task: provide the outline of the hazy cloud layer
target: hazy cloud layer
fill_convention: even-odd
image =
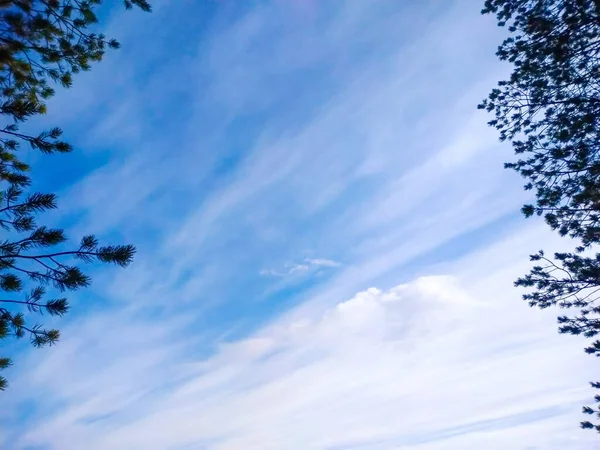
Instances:
[[[521,300],[511,281],[527,269],[527,255],[541,247],[552,250],[563,244],[536,222],[525,224],[517,212],[525,198],[517,177],[501,168],[512,152],[500,144],[475,106],[507,68],[497,65],[493,52],[501,37],[493,22],[478,15],[480,7],[469,0],[408,2],[382,0],[371,2],[157,2],[152,16],[114,14],[108,28],[123,40],[123,50],[77,80],[76,87],[55,99],[50,112],[82,149],[68,161],[72,165],[60,182],[42,178],[39,184],[62,191],[62,215],[52,217],[75,234],[96,230],[105,238],[135,242],[140,250],[135,264],[127,271],[98,271],[90,295],[76,295],[72,314],[61,325],[64,336],[59,346],[41,351],[19,348],[1,414],[0,447],[20,449],[429,449],[588,449],[593,436],[577,431],[580,407],[586,401],[592,361],[583,354],[580,340],[556,336],[554,312],[531,311]]]

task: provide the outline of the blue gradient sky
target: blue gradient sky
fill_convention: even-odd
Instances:
[[[593,436],[577,431],[580,406],[590,394],[585,384],[593,369],[578,340],[555,336],[554,311],[533,311],[520,301],[511,281],[527,269],[527,255],[541,247],[557,251],[564,243],[546,231],[543,223],[521,219],[518,208],[526,199],[517,176],[501,168],[512,150],[499,144],[476,105],[510,68],[498,64],[493,52],[503,36],[492,19],[479,16],[480,4],[470,0],[378,1],[155,1],[153,14],[123,13],[118,6],[106,11],[106,33],[119,38],[123,47],[52,100],[47,118],[31,127],[59,124],[78,149],[74,154],[34,160],[37,187],[60,192],[61,210],[47,220],[67,227],[73,237],[93,231],[106,240],[133,242],[140,248],[134,265],[126,270],[98,268],[91,291],[73,296],[73,311],[61,323],[63,338],[58,346],[40,351],[18,346],[0,418],[0,447],[13,449],[244,449],[588,449]]]

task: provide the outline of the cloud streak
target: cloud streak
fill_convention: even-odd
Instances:
[[[572,432],[577,420],[577,405],[589,394],[578,378],[592,367],[583,354],[576,356],[577,343],[551,334],[554,324],[552,315],[540,315],[517,302],[508,302],[501,296],[478,298],[476,288],[467,288],[463,273],[450,276],[427,276],[386,290],[371,288],[316,314],[276,321],[251,336],[222,345],[218,352],[205,360],[164,370],[174,360],[163,341],[151,352],[157,359],[149,366],[135,364],[141,371],[149,368],[160,377],[178,372],[181,378],[167,390],[159,389],[165,379],[155,380],[156,387],[128,386],[128,396],[103,392],[48,419],[22,437],[22,444],[52,443],[57,448],[193,448],[229,449],[328,448],[474,448],[485,443],[493,449],[522,448],[543,444],[544,448],[588,448],[591,442]],[[507,284],[507,273],[500,276],[490,275],[477,281],[491,291]],[[470,268],[482,263],[482,253],[462,262]],[[515,258],[513,239],[498,244]],[[552,430],[551,436],[540,435],[539,429]],[[131,362],[122,361],[116,365],[127,368]]]
[[[279,271],[271,269],[264,269],[260,271],[260,274],[266,276],[270,276],[282,278],[289,276],[304,274],[325,268],[331,269],[332,268],[337,268],[343,265],[339,262],[330,259],[318,258],[306,258],[300,263],[289,263],[285,265],[283,269]]]
[[[64,115],[65,126],[81,144],[103,135],[109,148],[94,148],[72,164],[86,174],[64,180],[65,216],[60,219],[74,234],[95,229],[104,237],[136,242],[141,250],[133,267],[121,273],[97,273],[91,303],[76,297],[74,312],[64,323],[62,343],[41,353],[23,350],[9,376],[14,379],[1,420],[7,425],[0,446],[19,449],[327,449],[589,448],[589,441],[574,432],[590,369],[576,342],[555,337],[553,317],[522,306],[510,283],[526,266],[518,264],[541,245],[559,245],[553,238],[516,220],[523,197],[516,177],[500,168],[508,153],[473,108],[501,71],[493,57],[498,31],[468,2],[402,2],[381,0],[368,5],[358,2],[265,2],[255,5],[194,6],[160,2],[149,23],[115,16],[112,28],[120,31],[126,53],[107,61],[54,105],[71,104],[74,98],[93,100],[102,86],[103,99],[96,113],[76,112],[87,100]],[[129,68],[112,84],[107,81],[125,59]],[[86,158],[101,161],[91,168]]]

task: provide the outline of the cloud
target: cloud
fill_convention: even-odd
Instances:
[[[342,264],[336,261],[330,259],[316,258],[305,258],[302,263],[287,263],[282,270],[264,269],[260,271],[260,274],[266,276],[272,276],[282,278],[290,276],[307,274],[311,272],[317,271],[322,268],[339,268]]]
[[[21,437],[18,446],[46,444],[53,448],[119,448],[293,449],[356,448],[459,449],[487,447],[494,449],[535,447],[585,449],[592,443],[587,434],[574,434],[580,405],[590,394],[581,379],[592,363],[579,349],[579,343],[554,334],[553,314],[542,314],[504,296],[476,297],[463,276],[427,276],[387,289],[370,288],[317,313],[305,314],[290,320],[281,318],[248,337],[224,343],[214,355],[188,365],[167,352],[164,340],[146,354],[158,357],[150,366],[134,365],[156,374],[155,386],[127,385],[125,380],[114,377],[109,391],[74,396],[60,413],[44,418]],[[478,282],[495,291],[506,283],[506,275],[489,274]],[[511,238],[500,246],[514,256]],[[477,254],[468,261],[471,268],[482,262]],[[132,363],[125,360],[115,363],[124,369]],[[70,368],[54,368],[56,376]],[[165,374],[173,377],[165,390]],[[127,353],[140,353],[132,348]]]
[[[140,249],[135,264],[125,271],[95,273],[91,296],[74,296],[73,311],[61,324],[64,340],[55,348],[17,353],[1,419],[5,429],[0,448],[74,448],[341,449],[590,448],[586,436],[575,433],[591,363],[581,353],[579,341],[556,337],[553,313],[528,310],[510,284],[525,269],[527,253],[560,244],[537,227],[527,228],[516,218],[523,196],[516,176],[501,169],[511,150],[501,145],[474,108],[501,71],[493,56],[499,33],[469,2],[404,2],[381,0],[374,2],[307,2],[301,9],[290,2],[263,2],[259,5],[201,2],[197,4],[163,2],[148,21],[114,18],[126,53],[104,63],[56,105],[75,105],[64,114],[64,126],[79,142],[109,136],[70,166],[64,179],[62,221],[73,235],[96,230],[104,238],[136,243]],[[102,94],[102,108],[87,107]]]
[[[315,266],[326,267],[340,267],[342,263],[328,259],[322,259],[316,258],[318,259],[307,259],[306,261],[310,264]]]

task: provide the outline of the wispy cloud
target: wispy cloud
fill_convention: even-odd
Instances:
[[[339,262],[328,259],[323,259],[318,258],[314,259],[307,259],[306,262],[314,266],[321,267],[340,267],[342,264]]]
[[[73,393],[60,412],[44,419],[21,437],[20,445],[36,445],[51,442],[54,448],[212,448],[216,449],[345,448],[477,448],[482,445],[493,449],[516,448],[539,445],[545,448],[588,449],[591,441],[574,433],[579,403],[588,393],[581,381],[591,362],[574,351],[579,344],[551,334],[555,323],[551,314],[540,314],[501,295],[478,297],[479,286],[485,286],[486,292],[499,292],[509,282],[515,267],[509,272],[491,273],[477,280],[473,289],[467,273],[424,277],[386,290],[370,288],[319,312],[283,318],[245,338],[223,344],[213,356],[190,363],[173,352],[167,339],[143,341],[152,351],[126,346],[125,355],[145,355],[146,361],[111,358],[108,368],[87,379],[87,388],[66,386],[59,381],[70,366],[41,367],[39,373],[45,386],[44,375],[58,375],[53,393]],[[514,250],[515,237],[462,261],[463,267],[480,267],[496,250],[503,250],[512,262],[522,261],[523,249]],[[154,376],[143,376],[130,386],[122,375],[132,375],[130,364],[140,373],[150,371]],[[123,331],[119,330],[115,340],[101,344],[107,348],[123,348]],[[518,240],[528,240],[533,230],[518,235]],[[64,345],[53,358],[70,351]]]
[[[57,98],[54,110],[65,104],[64,126],[80,144],[104,142],[109,148],[90,144],[63,182],[63,222],[72,232],[99,231],[102,236],[136,242],[141,250],[134,266],[126,271],[95,273],[94,303],[77,297],[73,314],[63,322],[63,341],[55,348],[18,355],[1,420],[7,424],[0,446],[11,448],[121,449],[205,448],[209,449],[488,448],[589,448],[590,443],[574,431],[588,363],[573,340],[555,339],[553,317],[526,309],[510,285],[527,254],[553,239],[516,221],[523,196],[517,179],[501,167],[510,151],[499,144],[474,107],[501,71],[494,60],[497,30],[470,2],[379,2],[263,2],[255,4],[160,2],[150,19],[115,16],[111,27],[119,32],[126,52],[103,63],[68,94]]]
[[[324,268],[336,268],[341,266],[341,263],[330,259],[316,258],[306,258],[300,263],[291,263],[285,264],[281,270],[265,269],[261,270],[259,274],[266,276],[271,276],[283,278],[289,276],[301,274],[306,274]]]

